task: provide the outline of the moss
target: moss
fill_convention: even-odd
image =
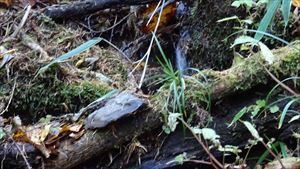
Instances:
[[[40,83],[31,85],[24,85],[16,88],[14,96],[13,102],[11,104],[10,108],[10,112],[18,113],[22,112],[21,116],[24,115],[24,118],[28,118],[35,119],[39,116],[43,116],[46,114],[56,115],[67,112],[75,112],[79,110],[79,108],[83,107],[100,97],[107,93],[112,88],[105,84],[101,84],[93,82],[89,82],[85,81],[81,82],[73,82],[69,83],[58,80],[54,80],[53,82],[46,80]],[[30,117],[27,116],[30,115]]]
[[[225,38],[235,31],[232,29],[224,29],[224,27],[233,27],[239,23],[229,22],[218,23],[217,21],[224,18],[232,15],[232,13],[238,13],[235,8],[231,7],[232,0],[221,1],[222,3],[215,1],[202,0],[198,0],[194,2],[194,7],[192,11],[192,15],[190,18],[190,27],[192,40],[190,45],[190,49],[188,53],[189,59],[194,67],[202,68],[211,68],[219,70],[227,68],[231,65],[232,55],[232,50],[228,47],[230,46],[229,41],[224,41]]]
[[[62,63],[52,66],[41,76],[35,77],[37,70],[51,61],[46,59],[39,51],[33,50],[26,45],[30,42],[38,44],[50,57],[55,58],[79,46],[90,38],[81,27],[73,23],[67,22],[63,25],[57,24],[50,19],[42,15],[33,15],[32,22],[28,22],[24,28],[28,33],[22,34],[19,39],[13,42],[9,41],[4,44],[7,49],[16,49],[14,60],[7,64],[9,68],[0,70],[0,100],[6,104],[11,93],[12,86],[14,85],[14,81],[16,78],[16,87],[12,101],[9,108],[9,112],[4,115],[16,114],[22,116],[22,120],[27,119],[34,121],[36,116],[43,116],[47,114],[57,115],[63,113],[70,112],[74,112],[83,107],[110,91],[112,87],[98,80],[97,72],[103,74],[111,79],[115,86],[120,87],[126,87],[125,85],[130,64],[127,63],[121,55],[120,57],[116,50],[108,49],[104,49],[96,45],[84,52],[68,60],[68,63]],[[92,58],[91,60],[87,60],[86,64],[78,72],[73,63],[82,58]],[[96,57],[96,62],[90,61]],[[9,70],[9,79],[7,76],[7,70]]]
[[[99,60],[97,64],[96,69],[113,80],[113,81],[117,83],[116,86],[120,87],[121,88],[125,87],[125,84],[127,80],[128,74],[129,73],[128,70],[131,70],[130,63],[129,63],[119,55],[117,55],[117,52],[112,50],[103,49],[99,48],[97,51],[97,55],[99,56]]]
[[[294,48],[291,49],[287,51],[288,50],[283,50],[287,48],[288,47],[284,48],[277,53],[275,54],[279,55],[280,59],[280,62],[279,62],[271,68],[273,72],[278,72],[281,74],[293,76],[298,76],[300,72],[300,41],[295,41],[293,44]]]

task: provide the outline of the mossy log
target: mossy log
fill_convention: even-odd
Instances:
[[[205,73],[209,76],[212,75],[215,80],[211,83],[209,87],[213,98],[220,98],[235,92],[240,91],[245,91],[251,88],[256,85],[261,84],[265,84],[270,81],[271,77],[266,70],[273,74],[277,78],[285,77],[298,76],[300,72],[300,41],[295,41],[291,46],[283,47],[272,51],[275,57],[274,63],[270,64],[266,63],[263,55],[259,54],[254,55],[235,65],[234,65],[229,69],[222,71],[208,71]]]
[[[300,57],[299,50],[295,49],[300,47],[300,42],[294,42],[291,46],[285,47],[279,49],[273,50],[276,60],[273,64],[269,65],[264,62],[260,54],[256,54],[227,70],[219,71],[207,70],[203,71],[210,79],[208,83],[204,87],[192,82],[187,82],[187,98],[189,102],[196,104],[201,103],[201,98],[197,98],[197,93],[203,93],[208,87],[213,99],[219,99],[239,91],[244,91],[249,89],[256,85],[267,83],[271,78],[265,70],[265,67],[267,69],[279,78],[281,77],[297,75],[299,73],[300,61]],[[78,140],[74,140],[66,139],[59,142],[57,155],[43,160],[46,168],[70,168],[75,166],[80,163],[97,155],[99,155],[135,137],[140,135],[145,132],[160,127],[162,123],[160,119],[160,114],[158,110],[148,106],[148,107],[135,113],[135,115],[120,120],[111,125],[107,128],[95,131],[89,130]],[[1,149],[5,152],[9,152],[7,143],[1,143]],[[151,105],[159,104],[162,101],[153,99]],[[1,155],[6,155],[6,159],[11,159],[10,154],[3,154]],[[34,164],[37,158],[36,158],[28,160]],[[163,98],[163,89],[160,94]],[[228,133],[224,131],[229,138]],[[27,157],[35,157],[30,155]]]

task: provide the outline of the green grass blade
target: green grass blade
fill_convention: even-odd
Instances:
[[[282,2],[281,11],[282,9],[282,14],[284,19],[285,27],[289,24],[288,23],[291,7],[291,0],[283,0]]]
[[[257,162],[257,164],[261,164],[264,160],[265,162],[265,160],[269,154],[269,152],[270,151],[266,150],[264,152],[259,158]]]
[[[282,127],[286,114],[293,103],[297,101],[299,99],[294,99],[292,100],[286,104],[284,108],[280,117],[278,128],[280,129]]]
[[[232,44],[230,48],[232,48],[237,45],[248,43],[250,43],[257,44],[259,41],[249,36],[243,36],[245,35],[241,36],[236,39],[235,40],[233,46]]]
[[[47,69],[52,65],[56,63],[58,63],[68,59],[78,54],[83,52],[92,47],[98,43],[103,39],[99,37],[99,38],[92,39],[84,43],[72,50],[62,55],[55,59],[45,66],[44,66],[38,71],[37,75],[43,72]]]
[[[243,33],[246,32],[250,32],[258,34],[261,34],[263,36],[267,36],[274,39],[279,41],[289,46],[293,43],[291,43],[283,39],[271,34],[264,31],[249,29],[242,29],[244,30],[240,30],[233,33],[226,37],[225,39],[227,39],[237,34]],[[300,51],[300,49],[296,47],[293,46],[293,48],[294,48]]]
[[[270,0],[267,8],[267,11],[260,23],[259,28],[258,26],[258,31],[262,31],[265,32],[270,24],[272,20],[275,15],[280,3],[281,3],[281,0],[271,0],[271,2]],[[258,40],[259,42],[262,39],[263,35],[264,34],[260,34],[256,33],[254,38]]]
[[[273,93],[280,85],[281,84],[278,84],[274,86],[268,94],[265,100],[266,100],[267,103],[271,97]],[[300,77],[291,77],[287,78],[281,81],[281,83],[283,83],[290,80],[300,80]]]
[[[230,127],[236,122],[241,119],[242,116],[248,112],[248,108],[246,107],[245,107],[237,113],[234,117],[232,121],[229,125],[228,127]]]
[[[286,146],[283,142],[279,142],[279,144],[282,156],[284,158],[288,157],[288,152],[287,154]]]

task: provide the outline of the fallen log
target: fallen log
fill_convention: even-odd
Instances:
[[[119,7],[126,5],[128,6],[133,5],[141,5],[156,2],[159,0],[86,0],[84,1],[80,1],[70,4],[64,4],[54,5],[47,7],[46,8],[44,12],[47,16],[55,20],[60,19],[65,19],[78,16],[83,16],[94,13],[94,12],[108,8]]]
[[[45,168],[71,168],[93,157],[104,153],[113,148],[142,134],[147,131],[150,131],[161,126],[160,114],[157,108],[154,110],[151,106],[160,104],[161,100],[151,100],[151,104],[145,108],[137,111],[134,116],[127,117],[115,122],[104,129],[94,130],[87,130],[83,136],[77,140],[64,138],[56,145],[57,151],[57,155],[53,155],[49,158],[43,160]],[[300,42],[298,41],[289,46],[278,49],[272,51],[276,57],[276,61],[270,65],[266,64],[262,65],[261,63],[264,63],[261,55],[257,54],[249,58],[225,71],[213,71],[211,70],[203,71],[206,75],[210,77],[210,81],[204,87],[193,83],[187,83],[187,97],[188,101],[195,104],[201,102],[193,93],[202,92],[208,88],[211,92],[212,97],[216,100],[229,95],[233,93],[247,90],[259,84],[265,84],[272,78],[265,72],[264,67],[279,77],[290,76],[300,73],[298,68],[300,61],[300,56],[299,52]],[[231,133],[226,127],[222,127],[223,131],[219,131],[219,134],[235,139],[237,137],[231,137]],[[264,126],[270,124],[266,121],[258,125],[263,129],[259,131],[265,131]],[[1,154],[12,161],[10,157],[16,157],[9,154]],[[0,149],[5,150],[8,148],[3,142]],[[36,162],[36,158],[32,159],[27,160],[31,162]],[[271,124],[271,130],[274,130],[274,126]],[[19,162],[21,161],[20,156],[18,156]],[[289,128],[289,124],[287,124],[286,128]],[[158,94],[163,95],[163,93]]]

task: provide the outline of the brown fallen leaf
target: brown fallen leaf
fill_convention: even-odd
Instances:
[[[292,0],[292,2],[293,6],[298,7],[300,7],[300,0]]]
[[[4,6],[8,7],[12,6],[13,0],[0,0],[0,5],[6,5]]]
[[[157,4],[151,4],[142,14],[143,18],[144,16],[144,21],[142,24],[141,28],[140,28],[143,33],[149,33],[153,31],[154,31],[155,28],[159,19],[160,9],[157,10],[152,18],[151,17],[152,13],[154,12],[157,7]],[[169,24],[169,23],[173,18],[175,16],[176,10],[176,1],[170,3],[164,7],[164,8],[161,15],[159,23],[159,28],[163,27]],[[149,20],[149,19],[151,19],[150,23]]]

